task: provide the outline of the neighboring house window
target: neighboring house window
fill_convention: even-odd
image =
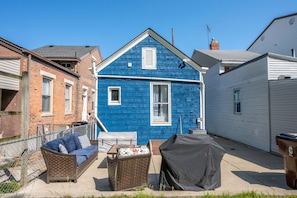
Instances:
[[[72,67],[70,63],[61,63],[61,65],[67,68],[71,68]]]
[[[44,77],[43,79],[42,90],[42,112],[46,112],[50,113],[51,112],[52,90],[52,80],[48,78]]]
[[[151,82],[150,89],[150,120],[152,126],[172,125],[171,124],[171,84],[169,83]]]
[[[64,78],[65,85],[66,83],[65,88],[65,113],[71,113],[72,109],[72,87],[74,83],[72,81],[65,79]]]
[[[234,90],[234,113],[236,114],[240,114],[241,112],[241,102],[240,95],[240,91],[241,90],[238,89]]]
[[[95,109],[95,95],[96,97],[95,93],[96,94],[95,90],[92,90],[92,111],[96,110]]]
[[[71,98],[72,86],[68,84],[66,84],[65,91],[65,113],[67,113],[71,112]]]
[[[146,48],[142,48],[142,69],[156,69],[156,48],[152,48],[144,47]]]
[[[108,105],[121,105],[121,91],[120,87],[108,87]]]
[[[42,115],[52,115],[53,111],[53,81],[56,77],[55,75],[41,70],[40,73],[42,76]]]

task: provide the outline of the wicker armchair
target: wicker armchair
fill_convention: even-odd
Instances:
[[[114,158],[107,156],[108,172],[109,181],[112,188],[112,190],[116,191],[123,190],[128,190],[133,188],[147,185],[148,179],[148,174],[151,156],[151,153],[148,154],[131,156],[128,157],[118,158],[118,155]]]

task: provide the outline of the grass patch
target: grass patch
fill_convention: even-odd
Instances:
[[[15,181],[10,181],[12,182],[4,183],[0,183],[0,194],[12,193],[18,190],[19,188],[19,184]]]

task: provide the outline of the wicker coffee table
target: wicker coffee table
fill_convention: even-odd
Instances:
[[[119,148],[132,148],[136,146],[132,144],[115,144],[109,149],[110,150],[106,153],[112,155],[113,159],[115,157],[113,156],[117,154],[118,147]]]

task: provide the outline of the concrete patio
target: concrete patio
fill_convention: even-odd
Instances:
[[[161,157],[156,150],[152,157],[149,172],[149,180],[148,178],[149,187],[133,191],[112,191],[108,179],[106,159],[107,153],[99,153],[98,160],[94,162],[84,174],[79,178],[77,183],[69,182],[60,182],[45,184],[45,175],[43,175],[15,193],[2,196],[5,197],[60,197],[65,196],[80,197],[84,196],[107,197],[117,195],[130,195],[144,193],[150,195],[169,197],[186,197],[201,196],[207,194],[234,194],[253,191],[258,193],[262,193],[272,195],[297,195],[297,190],[292,189],[286,185],[283,161],[282,157],[256,149],[240,143],[215,136],[213,136],[214,140],[220,144],[227,151],[221,162],[221,187],[210,191],[179,191],[175,190],[171,191],[159,191],[159,175],[161,163]]]

